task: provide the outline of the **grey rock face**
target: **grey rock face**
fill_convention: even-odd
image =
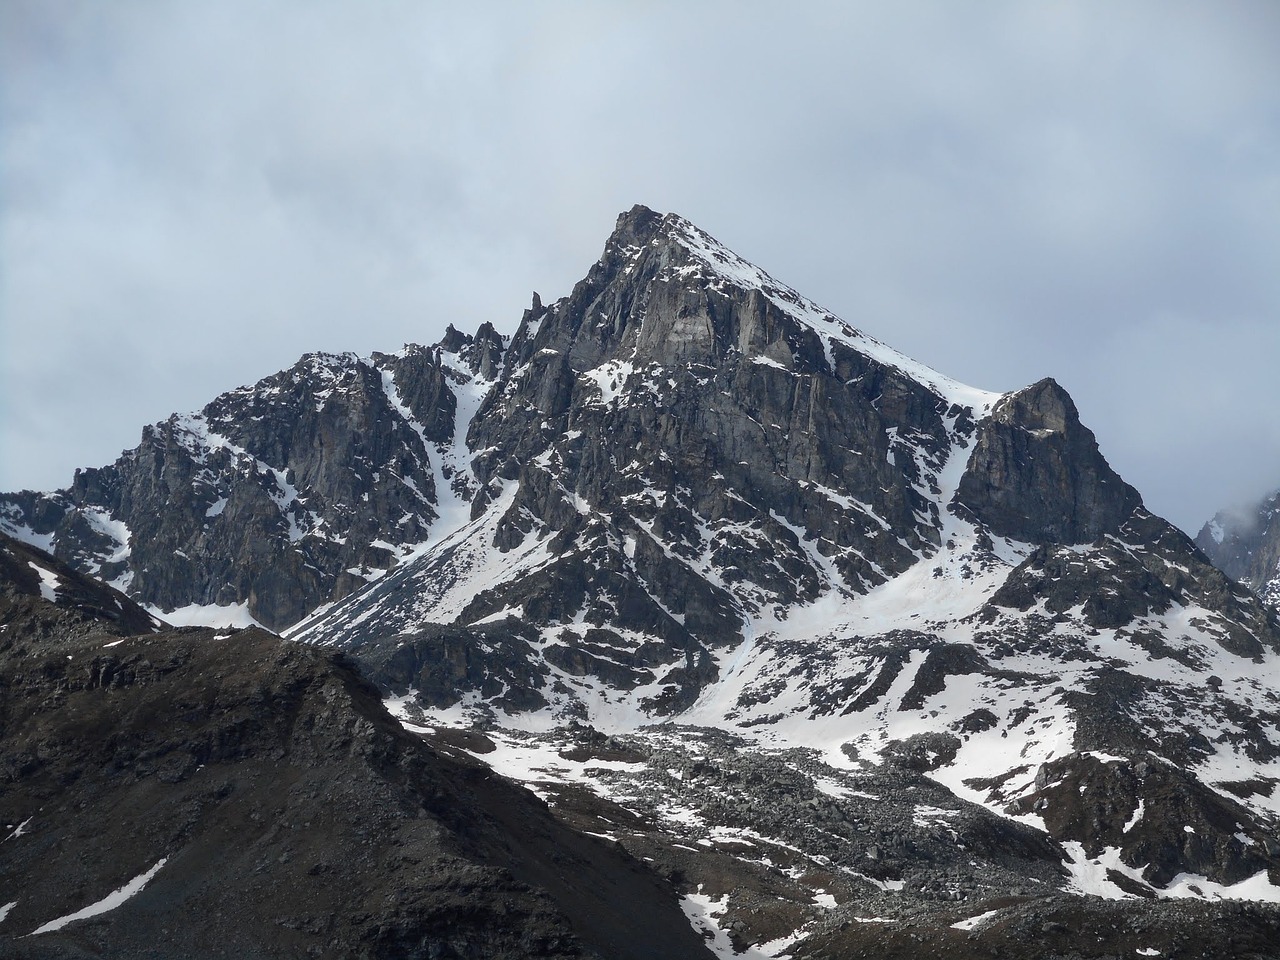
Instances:
[[[108,467],[78,471],[70,488],[50,494],[25,492],[0,496],[0,524],[18,536],[49,544],[58,557],[119,586],[140,601],[167,611],[193,605],[245,605],[254,619],[277,630],[292,624],[321,603],[338,599],[394,566],[408,549],[429,539],[442,496],[468,495],[469,491],[440,490],[458,480],[443,450],[453,439],[457,409],[456,390],[474,376],[466,367],[491,368],[502,344],[490,328],[486,339],[459,337],[460,363],[455,367],[442,360],[442,350],[413,346],[395,355],[307,355],[293,368],[217,398],[196,415],[177,415],[143,430],[142,443]]]
[[[572,674],[623,663],[623,686],[659,685],[649,704],[669,712],[687,707],[716,672],[708,651],[739,641],[747,616],[809,601],[830,590],[860,594],[906,569],[940,542],[939,474],[957,449],[964,449],[982,412],[902,369],[908,362],[747,264],[679,217],[636,208],[621,217],[603,255],[569,297],[544,307],[536,298],[513,339],[502,370],[466,436],[479,491],[471,515],[492,517],[484,535],[505,559],[545,543],[550,559],[490,585],[461,608],[427,614],[465,625],[517,614],[523,623],[559,629],[546,657]],[[456,554],[429,558],[345,609],[363,618],[359,643],[399,635],[458,566]],[[352,643],[340,617],[308,634],[317,640]]]
[[[1276,490],[1255,507],[1245,511],[1221,511],[1199,531],[1194,540],[1219,569],[1248,586],[1275,609],[1280,610],[1280,490]]]
[[[1141,504],[1141,497],[1112,470],[1098,449],[1093,433],[1081,424],[1071,397],[1051,378],[1004,397],[979,427],[976,446],[957,492],[957,500],[994,534],[1034,543],[1087,543],[1118,529]]]
[[[556,303],[515,335],[507,372],[472,427],[471,446],[483,450],[474,467],[483,482],[512,464],[529,508],[541,518],[558,512],[557,496],[577,496],[627,527],[653,523],[692,551],[698,526],[723,519],[764,529],[779,548],[775,564],[741,571],[786,601],[815,594],[819,578],[787,527],[812,535],[855,589],[867,587],[914,561],[913,549],[925,549],[937,540],[936,506],[916,488],[923,480],[915,464],[894,463],[894,437],[911,444],[936,468],[951,449],[946,402],[913,379],[840,343],[824,343],[817,332],[785,310],[792,292],[725,280],[697,255],[695,227],[641,208],[623,216],[601,259],[567,299]],[[881,537],[882,521],[901,534],[901,538]],[[841,497],[852,498],[866,507],[844,508]],[[545,467],[534,462],[549,452],[554,459]],[[551,485],[534,473],[554,476]]]

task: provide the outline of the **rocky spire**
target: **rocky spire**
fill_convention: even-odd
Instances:
[[[1086,543],[1115,530],[1141,505],[1140,495],[1114,472],[1099,450],[1094,434],[1080,422],[1072,397],[1054,380],[1047,378],[1003,398],[980,425],[975,446],[957,492],[956,502],[995,534],[1033,543]]]

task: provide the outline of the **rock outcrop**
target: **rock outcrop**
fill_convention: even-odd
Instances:
[[[955,499],[994,535],[1032,543],[1067,544],[1090,543],[1119,529],[1141,504],[1140,495],[1111,469],[1099,450],[1093,433],[1081,424],[1071,396],[1050,378],[1003,397],[978,429],[976,444]]]

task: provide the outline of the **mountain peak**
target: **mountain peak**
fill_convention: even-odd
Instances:
[[[0,526],[173,615],[171,624],[239,611],[298,640],[349,649],[416,732],[473,722],[492,733],[440,731],[451,751],[487,748],[496,767],[537,779],[549,802],[592,832],[623,843],[702,901],[732,903],[733,930],[766,942],[865,927],[868,916],[921,923],[930,914],[952,946],[972,924],[1012,905],[985,929],[1012,929],[1014,910],[1045,931],[1058,890],[1112,897],[1280,896],[1280,620],[1245,590],[1212,569],[1189,539],[1143,509],[1139,496],[1107,464],[1068,393],[1051,378],[1002,396],[963,387],[853,328],[678,216],[637,206],[620,216],[603,255],[569,294],[547,305],[535,294],[513,339],[486,325],[390,355],[308,355],[292,368],[150,428],[140,448],[51,495],[0,494]],[[83,724],[82,707],[126,704],[141,717],[179,686],[199,692],[207,679],[274,684],[316,703],[267,697],[283,711],[261,760],[273,765],[293,749],[311,770],[366,775],[353,755],[392,757],[370,772],[404,784],[412,769],[388,753],[386,740],[350,750],[353,717],[319,694],[332,678],[323,658],[277,659],[261,632],[216,663],[216,640],[166,636],[147,649],[99,654],[97,646],[43,651],[48,668],[31,669],[1,608],[0,729],[25,721],[25,701],[44,711],[31,736],[43,738],[56,715]],[[51,558],[0,552],[0,607],[35,612],[29,637],[88,605],[124,620],[124,603],[78,590]],[[216,796],[208,779],[227,757],[209,757],[225,731],[183,732],[167,758],[148,741],[145,758],[111,762],[132,782],[143,761],[190,797]],[[175,675],[94,693],[109,660],[134,670],[163,644],[197,656],[200,688]],[[290,841],[252,860],[280,867],[269,879],[283,890],[297,865],[340,894],[349,884]],[[47,879],[39,853],[56,835],[0,847]],[[23,805],[39,811],[51,768],[27,764]],[[792,941],[792,953],[850,956],[850,943]],[[31,930],[43,905],[5,904]],[[406,931],[417,901],[393,895],[409,912],[379,929]],[[361,731],[391,727],[382,713],[359,711]],[[0,823],[26,824],[8,789]],[[172,870],[199,860],[167,840]],[[766,901],[787,914],[776,923],[755,910]],[[422,852],[408,833],[394,840],[416,860]],[[554,859],[544,876],[582,875]],[[648,955],[691,956],[692,950],[638,949]],[[528,815],[503,820],[525,835]],[[416,794],[385,795],[420,809]],[[495,793],[489,812],[513,809]]]
[[[1067,391],[1052,378],[1048,378],[1002,397],[979,428],[976,446],[958,488],[957,499],[995,534],[1033,543],[1088,543],[1105,533],[1114,533],[1142,503],[1140,495],[1117,475],[1100,452],[1094,434],[1080,422],[1076,406]]]
[[[622,247],[646,244],[661,233],[663,224],[671,215],[658,212],[642,204],[636,204],[629,210],[619,214],[608,245]]]
[[[588,369],[610,361],[641,363],[706,363],[717,367],[732,355],[779,363],[787,368],[817,371],[836,376],[854,376],[866,359],[841,366],[836,354],[854,352],[880,365],[892,367],[952,404],[977,410],[989,408],[1001,395],[964,385],[880,342],[770,275],[682,216],[637,205],[621,214],[598,262],[557,311],[566,323],[544,325],[540,314],[517,333],[512,347],[526,360],[538,349],[568,350],[574,369]],[[666,317],[670,323],[653,323],[654,316]]]

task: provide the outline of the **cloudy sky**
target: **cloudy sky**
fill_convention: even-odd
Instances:
[[[65,486],[75,466],[102,465],[137,443],[141,426],[291,364],[303,351],[390,350],[488,320],[510,333],[535,289],[547,300],[566,294],[597,257],[618,213],[637,202],[681,213],[774,275],[880,339],[971,385],[1007,391],[1051,374],[1070,390],[1109,459],[1157,511],[1193,531],[1218,508],[1280,486],[1280,3],[1271,2],[1053,2],[605,2],[172,2],[5,0],[0,18],[0,490]]]

